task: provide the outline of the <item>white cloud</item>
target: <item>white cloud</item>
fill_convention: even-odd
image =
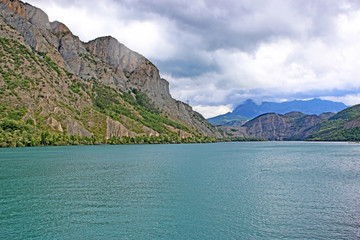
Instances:
[[[193,107],[194,110],[200,112],[205,118],[209,118],[223,114],[230,112],[233,110],[233,106],[231,105],[226,105],[210,106],[198,105]]]
[[[262,44],[253,54],[239,51],[218,50],[216,53],[221,72],[232,84],[235,89],[245,89],[249,90],[261,88],[267,89],[275,94],[287,94],[310,91],[331,91],[335,89],[343,90],[355,87],[360,87],[360,81],[356,81],[360,73],[360,62],[354,60],[360,58],[360,41],[349,46],[341,42],[336,44],[327,44],[320,40],[302,42],[286,39],[278,39],[273,42]]]
[[[321,97],[321,99],[334,101],[337,102],[342,102],[346,105],[348,106],[352,106],[355,105],[360,104],[360,93],[358,94],[350,94],[343,96],[338,97],[334,96],[329,96]]]
[[[357,80],[360,75],[360,61],[355,60],[360,58],[360,41],[349,45],[340,41],[329,43],[325,42],[321,39],[312,39],[302,42],[284,38],[261,44],[254,52],[250,53],[234,49],[220,49],[210,53],[215,62],[218,69],[216,72],[207,72],[199,76],[184,78],[177,78],[165,73],[164,77],[169,80],[173,95],[182,100],[188,99],[195,104],[229,104],[229,95],[242,92],[244,96],[257,98],[260,90],[262,96],[272,96],[274,100],[280,96],[287,96],[293,94],[311,92],[330,92],[340,90],[345,91],[349,89],[360,88],[360,81]]]
[[[218,75],[214,72],[210,72],[196,77],[188,78],[189,77],[179,78],[174,77],[168,74],[163,74],[162,77],[168,80],[170,84],[170,91],[173,97],[180,100],[185,101],[189,101],[190,105],[201,105],[201,103],[213,104],[221,104],[226,101],[227,97],[233,89],[229,87],[226,87],[227,81],[224,80],[223,84],[221,84],[222,78],[224,76]]]

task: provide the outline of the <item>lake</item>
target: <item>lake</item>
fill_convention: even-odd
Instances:
[[[81,146],[17,148],[0,149],[0,239],[360,239],[360,145],[344,143],[292,142],[239,142],[234,143],[159,145]]]

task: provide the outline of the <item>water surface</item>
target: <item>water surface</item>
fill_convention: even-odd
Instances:
[[[77,146],[61,147],[8,148],[0,150],[0,239],[360,239],[360,145],[344,143],[264,142],[166,145]]]

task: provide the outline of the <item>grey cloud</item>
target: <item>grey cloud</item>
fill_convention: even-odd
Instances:
[[[178,28],[182,31],[195,33],[203,39],[203,45],[209,50],[233,47],[245,50],[267,39],[278,36],[301,37],[326,34],[333,29],[334,17],[337,14],[342,12],[341,5],[341,1],[300,1],[296,0],[288,1],[270,0],[272,1],[244,1],[227,0],[221,1],[212,0],[206,1],[183,1],[161,0],[156,1],[142,0],[135,1],[115,1],[120,5],[124,5],[136,14],[132,17],[141,18],[152,18],[160,16],[174,22]],[[358,7],[355,0],[353,6]],[[309,26],[301,27],[305,24]]]
[[[175,34],[179,34],[187,32],[198,36],[201,40],[201,48],[211,51],[221,48],[236,48],[245,51],[250,51],[256,48],[258,44],[276,37],[302,38],[327,35],[334,29],[334,16],[344,11],[341,6],[345,1],[332,0],[312,1],[286,0],[271,0],[267,1],[259,0],[250,1],[244,0],[208,0],[194,1],[190,0],[184,1],[162,0],[153,1],[151,0],[103,0],[104,4],[111,3],[119,8],[119,18],[131,20],[159,19],[159,21],[169,21],[177,28]],[[75,1],[65,0],[51,0],[47,4],[55,3],[64,7],[78,6],[86,7],[89,12],[97,11],[96,6],[102,2],[91,0],[79,0]],[[349,1],[355,9],[359,7],[359,1]],[[44,2],[44,0],[34,0],[30,2]]]

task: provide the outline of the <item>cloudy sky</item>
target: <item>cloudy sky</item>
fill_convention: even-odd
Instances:
[[[176,0],[25,0],[29,3],[42,9],[48,14],[51,21],[58,20],[66,24],[81,40],[88,41],[100,36],[111,35],[130,48],[140,53],[149,59],[159,68],[161,76],[169,81],[172,96],[178,100],[187,101],[207,118],[230,111],[246,99],[251,98],[258,102],[318,98],[341,101],[348,105],[360,104],[360,1],[326,0]]]

